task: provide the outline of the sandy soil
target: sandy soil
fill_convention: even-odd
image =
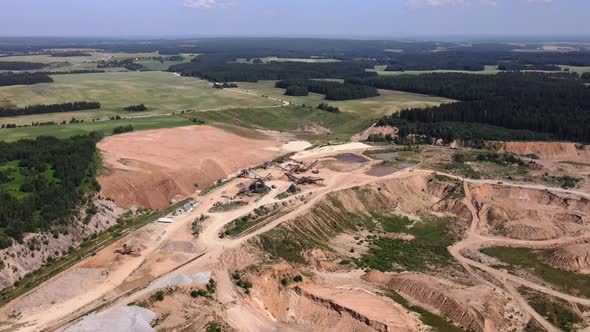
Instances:
[[[521,155],[526,155],[533,154],[542,159],[549,160],[569,161],[580,162],[586,162],[590,161],[590,147],[581,145],[575,143],[561,142],[502,142],[493,141],[485,143],[487,146],[501,153],[513,153]]]
[[[178,195],[186,197],[191,195],[197,190],[196,185],[202,189],[227,176],[249,166],[255,165],[274,158],[281,153],[282,142],[274,140],[258,140],[245,138],[211,126],[195,126],[180,128],[138,132],[109,137],[97,144],[107,169],[98,179],[102,189],[102,195],[113,199],[119,206],[141,206],[153,209],[162,209],[168,206],[171,200]],[[294,147],[290,146],[288,150],[292,151]]]
[[[368,137],[372,134],[387,136],[388,134],[394,137],[396,136],[398,132],[398,128],[388,126],[378,127],[374,125],[360,133],[356,134],[350,139],[355,142],[360,142],[367,141]]]
[[[302,186],[302,191],[292,197],[292,202],[281,214],[238,238],[219,238],[219,232],[234,219],[245,215],[262,206],[282,202],[275,197],[291,184],[282,177],[284,171],[274,167],[269,169],[273,179],[268,184],[277,188],[264,197],[247,197],[248,204],[233,210],[216,213],[207,212],[215,203],[226,200],[225,196],[234,194],[241,183],[246,183],[248,179],[235,179],[224,186],[204,196],[194,196],[201,203],[193,212],[176,218],[172,224],[151,224],[127,236],[6,306],[0,310],[1,331],[15,330],[32,331],[67,326],[89,313],[131,303],[149,297],[160,285],[167,285],[179,275],[190,276],[210,272],[217,283],[216,300],[205,303],[207,315],[222,320],[237,330],[250,331],[331,330],[349,331],[421,330],[417,317],[376,294],[375,289],[360,279],[362,271],[333,272],[306,266],[305,282],[285,288],[280,283],[281,273],[300,273],[289,267],[258,282],[258,287],[250,294],[235,286],[230,276],[233,271],[254,267],[250,274],[266,276],[261,269],[265,256],[250,245],[258,236],[286,223],[303,220],[311,207],[326,201],[326,196],[338,191],[343,212],[370,211],[384,203],[376,200],[360,200],[353,187],[361,186],[368,190],[379,191],[391,208],[408,214],[422,212],[442,213],[446,210],[467,215],[461,240],[449,248],[449,252],[465,270],[461,273],[471,276],[472,289],[438,277],[417,274],[397,276],[395,282],[383,277],[373,278],[370,282],[386,284],[433,311],[461,321],[479,331],[510,330],[502,325],[503,313],[522,314],[521,325],[531,317],[550,332],[558,330],[530,306],[517,290],[520,285],[573,303],[589,306],[590,300],[566,294],[474,259],[466,254],[487,246],[506,246],[544,248],[576,244],[590,235],[585,228],[554,238],[539,240],[514,238],[489,232],[486,205],[512,210],[528,204],[546,205],[546,213],[579,212],[585,219],[588,213],[582,201],[590,195],[573,190],[550,188],[539,185],[504,182],[500,185],[494,180],[471,180],[444,173],[463,185],[465,195],[452,204],[441,204],[447,188],[427,187],[433,171],[409,168],[378,178],[365,174],[377,161],[369,161],[352,170],[338,170],[319,167],[323,185]],[[306,161],[348,153],[360,152],[371,147],[359,143],[337,146],[326,146],[298,153],[295,158]],[[197,316],[198,308],[191,298],[179,296],[161,303],[153,310],[158,315],[169,312],[175,302],[185,303],[193,309],[184,316],[175,314],[170,320],[161,322],[167,329]],[[138,159],[142,158],[161,168],[172,169],[174,163],[167,161],[169,152],[163,149],[160,156],[142,154],[133,150],[126,153]],[[124,243],[131,243],[142,248],[140,257],[119,257],[112,252]],[[191,223],[203,212],[208,215],[198,239],[190,235]],[[120,163],[120,173],[135,172],[142,175],[143,168],[133,163]],[[263,152],[278,145],[265,145],[263,141],[248,142]],[[157,139],[148,135],[134,143],[137,147]],[[539,215],[530,214],[518,220],[534,220]],[[444,308],[444,303],[457,303],[455,307]],[[545,222],[561,222],[549,216]],[[198,158],[185,157],[196,163]],[[321,220],[314,220],[321,229]],[[110,160],[117,162],[122,156]],[[482,295],[475,300],[473,294]]]

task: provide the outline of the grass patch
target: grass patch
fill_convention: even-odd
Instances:
[[[180,116],[158,116],[154,117],[91,122],[75,124],[32,127],[8,129],[0,129],[0,140],[4,140],[8,142],[44,136],[53,136],[59,138],[66,138],[78,135],[84,135],[93,132],[99,132],[106,136],[112,135],[115,128],[119,127],[123,127],[131,125],[135,131],[177,127],[195,125],[190,120]]]
[[[428,311],[421,307],[413,305],[403,297],[396,292],[391,289],[387,294],[387,296],[402,306],[407,310],[420,314],[420,320],[425,324],[431,327],[434,331],[441,332],[459,332],[464,331],[452,323],[448,321],[444,318]]]
[[[244,109],[235,109],[220,111],[203,112],[199,113],[199,119],[205,120],[208,123],[219,123],[230,124],[250,128],[261,128],[279,131],[298,131],[299,136],[317,137],[317,134],[306,133],[301,131],[306,125],[312,124],[316,124],[331,130],[332,134],[322,134],[322,137],[335,140],[347,140],[353,135],[365,129],[373,123],[373,119],[360,117],[356,115],[343,113],[336,114],[313,109],[294,106],[287,106],[278,108]],[[190,117],[193,114],[188,114],[184,116]]]
[[[394,270],[394,265],[401,265],[404,269],[421,271],[429,269],[431,267],[440,267],[452,265],[452,258],[446,248],[454,242],[453,238],[446,228],[447,221],[442,219],[431,219],[414,225],[406,231],[416,237],[412,241],[384,238],[377,238],[372,240],[372,247],[361,259],[357,260],[357,265],[361,267],[380,270],[385,272]],[[397,229],[396,225],[393,229]]]
[[[539,277],[556,288],[578,296],[590,297],[590,276],[568,271],[560,270],[552,267],[542,261],[540,257],[541,251],[525,248],[492,247],[494,248],[485,248],[480,251],[485,254],[496,258],[503,262],[511,265],[515,268],[522,269]]]
[[[382,227],[385,232],[394,233],[399,233],[407,231],[409,226],[413,223],[408,217],[402,216],[391,216],[375,215],[374,218],[380,223]]]

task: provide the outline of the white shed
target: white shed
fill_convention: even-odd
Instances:
[[[164,217],[166,218],[162,218],[158,219],[158,222],[162,223],[166,223],[168,224],[173,223],[173,219],[172,218]]]

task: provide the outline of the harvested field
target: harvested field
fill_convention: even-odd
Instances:
[[[102,189],[102,195],[114,199],[119,206],[142,206],[154,209],[166,208],[175,196],[187,196],[195,193],[198,188],[203,189],[217,181],[245,167],[262,163],[279,155],[281,142],[263,139],[259,140],[244,138],[210,126],[194,126],[174,129],[165,129],[120,135],[107,138],[98,144],[106,170],[98,179]]]

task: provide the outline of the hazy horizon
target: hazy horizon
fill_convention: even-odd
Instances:
[[[502,38],[516,40],[546,38],[555,38],[557,42],[563,40],[590,39],[590,24],[584,24],[590,11],[590,2],[581,0],[437,0],[374,0],[370,1],[350,0],[337,1],[333,0],[316,1],[302,0],[297,2],[260,0],[109,0],[98,2],[83,2],[75,0],[4,0],[0,5],[0,35],[4,37],[114,37],[125,38],[248,37],[295,37],[389,39],[395,38],[446,39],[476,39],[491,40]]]

